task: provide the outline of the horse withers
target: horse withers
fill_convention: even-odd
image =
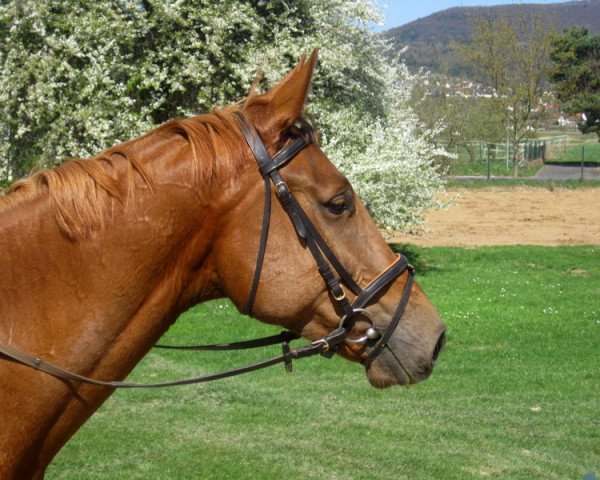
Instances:
[[[286,78],[266,94],[250,95],[244,102],[196,117],[168,122],[147,135],[116,146],[93,158],[73,160],[15,183],[0,201],[0,295],[0,345],[35,357],[34,364],[0,353],[0,479],[40,479],[55,454],[115,389],[83,382],[38,370],[41,361],[99,381],[123,380],[183,311],[210,298],[229,297],[238,308],[267,323],[279,325],[311,341],[310,349],[327,356],[334,352],[365,366],[367,378],[376,387],[415,383],[429,376],[443,342],[444,325],[424,293],[412,279],[412,266],[391,251],[345,177],[336,170],[316,144],[316,136],[302,115],[316,61],[316,51],[308,60],[302,59]]]

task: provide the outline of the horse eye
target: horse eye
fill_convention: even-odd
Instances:
[[[345,195],[338,195],[328,202],[326,206],[330,212],[338,215],[342,213],[346,210],[348,206],[346,200]]]

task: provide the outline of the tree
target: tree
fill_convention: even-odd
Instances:
[[[437,79],[432,77],[426,86],[414,88],[414,108],[422,124],[430,130],[434,129],[442,122],[445,127],[434,139],[435,145],[449,152],[466,152],[472,162],[477,160],[480,143],[498,143],[504,141],[506,135],[502,117],[498,116],[496,110],[490,106],[490,99],[483,97],[450,94],[443,88],[438,88],[446,82],[445,76]],[[443,155],[438,161],[445,162],[451,159]]]
[[[555,35],[552,39],[552,45],[551,58],[554,63],[550,71],[549,79],[555,86],[557,97],[562,104],[563,109],[569,114],[582,113],[582,120],[578,125],[579,129],[584,133],[596,132],[600,140],[600,35],[591,36],[585,27],[572,27],[564,30],[563,35]]]
[[[535,114],[539,108],[543,90],[543,86],[549,65],[551,29],[548,20],[538,10],[531,14],[521,14],[514,18],[501,13],[498,17],[486,16],[473,17],[471,21],[472,35],[471,43],[458,47],[462,59],[472,65],[483,81],[493,88],[495,93],[491,105],[495,112],[504,123],[508,140],[512,148],[513,175],[518,176],[518,144],[526,138],[539,122],[540,116]]]
[[[380,53],[387,47],[367,26],[378,19],[378,10],[369,0],[300,0],[296,2],[253,0],[110,0],[99,2],[76,0],[24,0],[0,3],[0,174],[15,179],[31,170],[72,157],[87,157],[113,144],[141,134],[172,117],[194,115],[245,97],[260,66],[262,71],[261,88],[266,88],[282,78],[302,54],[322,45],[318,70],[314,81],[309,109],[321,131],[324,148],[350,177],[380,224],[396,229],[417,217],[412,215],[384,217],[389,208],[417,212],[433,204],[435,200],[419,192],[420,188],[432,193],[441,186],[440,174],[427,172],[430,158],[411,156],[411,175],[398,174],[408,157],[398,150],[394,161],[382,162],[381,173],[394,188],[381,196],[369,197],[371,190],[361,183],[367,177],[353,175],[355,162],[379,163],[380,155],[364,156],[376,138],[368,127],[375,125],[390,145],[397,144],[396,109],[401,109],[405,119],[402,141],[422,145],[431,135],[420,130],[404,99],[417,78],[409,76],[402,64],[389,64]],[[415,191],[402,206],[393,191]],[[332,144],[352,157],[334,153]]]
[[[420,77],[411,75],[403,63],[388,71],[389,78],[383,78],[390,89],[387,96],[388,114],[373,119],[352,108],[341,109],[333,113],[332,118],[337,128],[334,136],[328,140],[325,150],[329,156],[349,178],[378,223],[388,230],[404,229],[420,223],[423,209],[440,206],[437,196],[441,189],[439,166],[435,160],[448,154],[442,146],[436,146],[436,140],[446,127],[440,122],[428,127],[421,122],[411,106],[412,87]]]

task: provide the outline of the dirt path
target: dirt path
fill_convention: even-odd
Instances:
[[[398,235],[393,237],[392,242],[409,243],[426,246],[461,246],[522,244],[545,245],[600,245],[600,188],[573,189],[526,187],[509,188],[505,187],[490,187],[482,190],[449,190],[448,195],[460,194],[456,202],[445,210],[428,212],[425,217],[425,230],[413,235]]]

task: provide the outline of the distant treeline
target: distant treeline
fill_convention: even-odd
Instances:
[[[560,33],[566,27],[575,25],[586,27],[591,35],[600,34],[600,0],[587,0],[553,4],[533,4],[501,5],[493,7],[457,7],[441,11],[399,27],[386,31],[382,35],[389,39],[398,50],[407,46],[410,48],[402,55],[408,66],[415,68],[423,67],[428,70],[453,76],[470,78],[472,74],[471,69],[459,60],[451,45],[455,43],[461,44],[468,43],[471,35],[469,19],[482,15],[496,17],[502,14],[515,18],[520,15],[529,15],[540,10],[548,19],[549,25],[553,26]]]

